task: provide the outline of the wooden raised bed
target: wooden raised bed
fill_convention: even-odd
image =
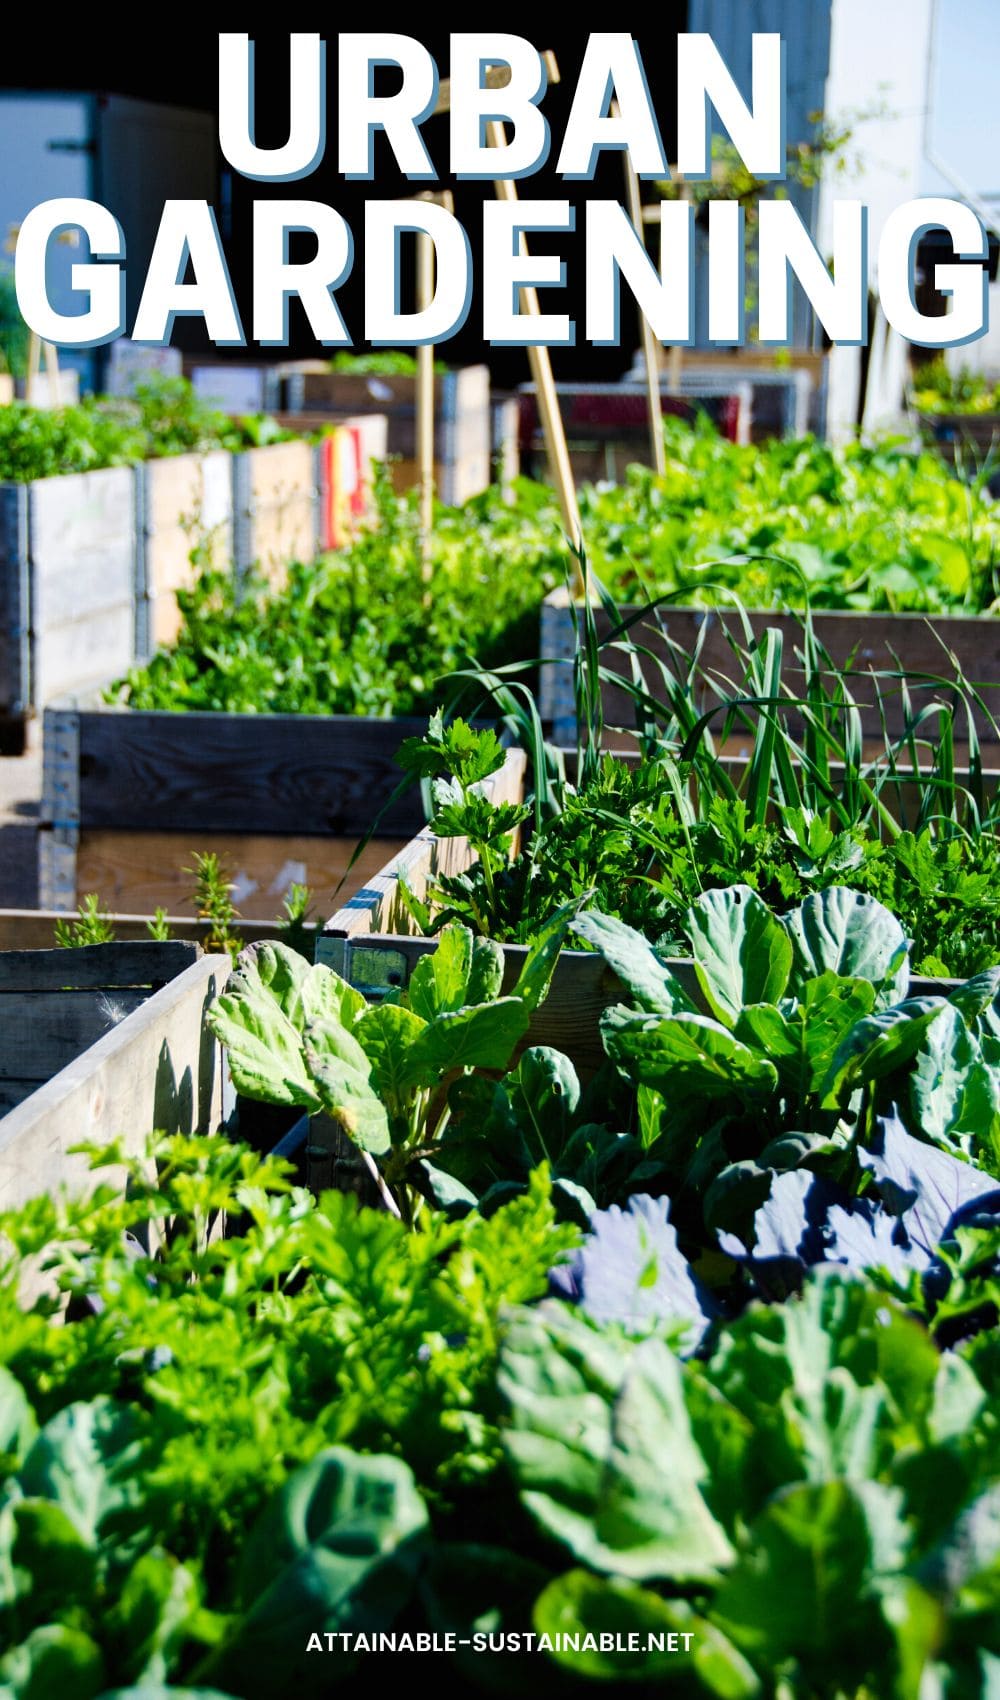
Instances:
[[[345,374],[331,372],[324,361],[303,361],[282,367],[283,404],[287,414],[386,414],[388,421],[387,452],[396,460],[392,471],[398,489],[406,489],[416,482],[416,379],[411,376]],[[488,486],[491,480],[492,448],[489,371],[485,365],[473,365],[435,376],[435,480],[438,497],[448,505],[459,505]]]
[[[0,484],[0,748],[20,754],[27,716],[62,696],[90,691],[175,638],[180,624],[174,592],[193,583],[192,548],[201,544],[215,566],[245,572],[255,564],[276,584],[292,559],[310,560],[323,550],[341,545],[366,509],[371,460],[384,440],[374,419],[316,445],[299,439],[233,454],[222,451],[166,457],[137,465],[48,478],[25,484]]]
[[[374,1002],[407,984],[416,961],[436,948],[436,940],[414,935],[413,924],[399,896],[400,878],[417,897],[424,898],[429,885],[444,874],[455,875],[471,865],[474,858],[466,839],[440,839],[427,827],[329,920],[316,946],[316,959],[329,965]],[[598,1026],[604,1009],[629,997],[613,972],[596,952],[564,950],[558,959],[547,998],[533,1014],[524,1045],[548,1045],[568,1055],[583,1078],[593,1075],[605,1059]],[[503,769],[483,785],[494,802],[522,801],[527,760],[521,750],[510,751]],[[521,971],[528,947],[504,943],[503,992],[510,992]],[[693,998],[702,1001],[693,961],[678,958],[668,964]],[[911,980],[912,995],[948,994],[956,986],[955,980]]]
[[[34,707],[67,691],[95,686],[110,674],[125,671],[135,658],[135,590],[139,527],[136,477],[132,468],[118,467],[18,484],[0,484],[0,713],[16,723]]]
[[[201,956],[196,945],[147,943],[89,947],[81,950],[14,951],[0,954],[0,1106],[8,1112],[0,1116],[0,1211],[15,1208],[29,1198],[64,1185],[78,1193],[93,1184],[86,1160],[68,1149],[79,1142],[121,1140],[127,1153],[136,1154],[151,1131],[213,1132],[224,1123],[234,1104],[220,1047],[204,1027],[204,1008],[222,989],[230,969],[228,956]]]
[[[43,798],[39,843],[39,898],[42,908],[66,912],[87,892],[96,892],[106,909],[148,915],[160,904],[173,914],[190,907],[192,853],[214,849],[236,878],[236,906],[246,918],[272,920],[291,881],[309,884],[318,908],[328,910],[357,845],[402,778],[393,758],[404,737],[424,735],[427,718],[375,719],[362,717],[141,711],[80,700],[47,709],[44,721]],[[374,839],[351,871],[352,886],[362,882],[417,831],[425,818],[418,786],[413,786],[385,812]]]
[[[979,687],[988,713],[976,709],[977,732],[984,745],[1000,743],[991,715],[1000,723],[1000,619],[992,616],[935,615],[818,611],[811,616],[816,639],[840,669],[851,665],[850,689],[861,711],[863,735],[880,739],[883,723],[875,700],[880,694],[890,737],[903,732],[903,703],[894,680],[876,681],[872,673],[907,671],[912,698],[916,709],[933,700],[954,703],[957,694],[946,686],[919,686],[915,681],[920,674],[949,678],[953,673],[948,651],[953,653],[967,679]],[[704,711],[733,688],[713,690],[703,675],[735,682],[740,672],[727,632],[741,649],[745,644],[742,621],[734,610],[679,608],[663,603],[655,614],[634,623],[624,638],[666,660],[670,653],[659,626],[685,655],[692,655],[703,632],[698,707]],[[552,592],[542,605],[540,707],[557,743],[574,743],[576,730],[571,661],[576,649],[575,613],[565,589]],[[803,674],[794,664],[794,653],[803,643],[803,621],[792,614],[752,609],[749,616],[755,636],[776,627],[784,636],[783,678],[795,687]],[[606,681],[601,688],[605,725],[630,729],[635,723],[633,706],[625,690]],[[603,667],[630,678],[628,659],[621,650],[604,648],[601,657]],[[599,638],[607,638],[612,623],[602,607],[594,610]],[[641,660],[648,681],[655,689],[655,665],[644,655]],[[623,619],[636,611],[622,608]]]

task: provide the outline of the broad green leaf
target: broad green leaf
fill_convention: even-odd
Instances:
[[[784,999],[780,1008],[768,1004],[752,1005],[742,1010],[734,1028],[735,1037],[764,1052],[777,1068],[782,1085],[800,1101],[821,1088],[837,1045],[857,1021],[872,1009],[875,991],[868,981],[844,978],[829,972],[803,982],[797,997]]]
[[[725,1026],[699,1014],[680,1014],[672,1017],[638,1016],[618,1005],[602,1015],[601,1028],[605,1051],[640,1083],[658,1088],[668,1103],[673,1099],[699,1093],[713,1098],[734,1094],[757,1101],[775,1090],[778,1078],[776,1067],[735,1038]]]
[[[585,1570],[574,1570],[552,1581],[534,1604],[534,1630],[553,1639],[555,1661],[582,1677],[610,1680],[632,1678],[668,1683],[689,1671],[695,1671],[705,1692],[722,1700],[753,1700],[763,1692],[759,1677],[733,1643],[682,1599],[669,1599],[619,1579],[598,1577]],[[602,1651],[601,1635],[617,1637],[633,1634],[640,1638],[636,1651]],[[556,1637],[575,1637],[567,1645]],[[583,1638],[594,1638],[590,1647]]]
[[[577,916],[572,929],[600,952],[606,962],[641,1009],[654,1013],[670,1015],[680,1011],[691,1012],[696,1007],[678,979],[660,959],[645,937],[615,917],[593,910]]]
[[[271,999],[281,1012],[298,1028],[302,1028],[301,993],[303,984],[311,972],[309,963],[300,953],[280,942],[265,941],[248,946],[241,952],[225,990],[229,995]]]
[[[945,1014],[946,1006],[937,998],[919,998],[905,1001],[889,1009],[864,1017],[847,1033],[835,1052],[822,1085],[824,1103],[831,1107],[844,1103],[854,1090],[870,1081],[883,1079],[909,1062],[929,1037],[928,1030]],[[967,1031],[957,1012],[951,1012],[956,1023],[968,1037]]]
[[[365,1065],[364,1073],[338,1058],[329,1049],[313,1050],[307,1037],[306,1059],[322,1108],[362,1150],[378,1155],[388,1150],[391,1143],[387,1111],[367,1077],[368,1059],[362,1054]]]
[[[543,1160],[555,1165],[569,1137],[580,1098],[580,1084],[572,1064],[562,1053],[548,1047],[532,1047],[524,1052],[516,1068],[506,1079],[505,1083],[512,1109],[527,1139],[533,1163]]]
[[[794,950],[791,990],[796,991],[803,981],[831,971],[842,977],[869,980],[876,988],[876,1008],[885,1008],[905,998],[910,981],[906,938],[896,918],[875,899],[844,887],[832,887],[810,895],[800,907],[783,918]]]
[[[427,1026],[414,1043],[410,1055],[415,1077],[427,1085],[433,1085],[445,1074],[462,1067],[505,1069],[518,1039],[528,1030],[529,1008],[518,995],[499,999],[493,1003],[442,1015]]]
[[[98,1556],[93,1538],[83,1532],[61,1505],[50,1499],[24,1498],[15,1502],[10,1510],[12,1533],[10,1551],[16,1582],[10,1601],[18,1594],[26,1596],[31,1615],[28,1621],[40,1622],[65,1615],[69,1607],[86,1610],[91,1607],[97,1576]]]
[[[472,946],[472,958],[465,1001],[472,1006],[492,1002],[500,995],[504,971],[504,954],[502,945],[493,939],[475,937]]]
[[[755,892],[743,885],[703,892],[688,912],[687,926],[700,984],[714,1015],[731,1027],[746,1004],[775,1004],[785,991],[792,965],[792,947],[786,931]]]
[[[700,1489],[707,1471],[690,1429],[678,1360],[660,1340],[651,1339],[608,1362],[606,1345],[580,1324],[542,1314],[510,1336],[502,1355],[500,1384],[513,1409],[506,1437],[508,1457],[526,1508],[549,1536],[563,1543],[575,1557],[595,1569],[641,1581],[667,1577],[681,1581],[713,1578],[733,1556],[727,1537],[708,1509]]]
[[[427,1028],[427,1022],[418,1015],[398,1005],[383,1004],[370,1007],[357,1023],[354,1034],[371,1066],[370,1078],[373,1088],[381,1095],[398,1101],[414,1086],[417,1077],[412,1066],[411,1059],[415,1042]]]
[[[125,1670],[131,1680],[145,1684],[165,1682],[176,1666],[189,1623],[201,1604],[196,1574],[159,1547],[142,1554],[124,1579],[105,1617],[109,1632],[127,1652]]]
[[[451,923],[442,930],[435,951],[420,958],[411,974],[408,989],[410,1009],[428,1023],[441,1013],[456,1011],[472,1001],[468,994],[473,948],[472,932],[458,923]]]
[[[301,1034],[272,1000],[246,993],[232,994],[225,992],[211,1005],[205,1015],[206,1024],[226,1048],[233,1081],[238,1091],[248,1098],[286,1106],[300,1106],[312,1112],[319,1110],[319,1099],[307,1071]]]
[[[95,1541],[104,1516],[137,1500],[140,1482],[134,1472],[141,1449],[139,1439],[140,1425],[134,1408],[102,1395],[88,1403],[80,1402],[65,1406],[41,1429],[25,1459],[17,1478],[25,1496],[50,1499],[60,1506],[87,1542]]]
[[[339,1063],[367,1080],[372,1070],[371,1060],[358,1032],[349,1030],[338,1022],[329,1022],[320,1020],[306,1027],[303,1037],[303,1042],[310,1074],[315,1076],[315,1060],[326,1059],[332,1064]]]
[[[14,1468],[31,1443],[37,1431],[37,1424],[31,1406],[21,1385],[6,1367],[0,1366],[0,1480],[8,1468]]]
[[[300,985],[301,1026],[303,1030],[313,1023],[320,1022],[331,1025],[338,1024],[349,1030],[368,1005],[362,994],[328,966],[316,963],[307,974]]]
[[[578,911],[580,900],[576,899],[558,908],[538,934],[527,953],[517,981],[511,994],[523,1000],[529,1012],[533,1013],[547,995],[558,957]]]
[[[334,1446],[299,1468],[267,1505],[243,1544],[237,1587],[243,1613],[236,1621],[233,1639],[208,1662],[206,1676],[247,1700],[268,1700],[275,1694],[326,1694],[335,1673],[342,1676],[355,1661],[350,1653],[326,1661],[306,1652],[310,1634],[353,1630],[358,1633],[390,1628],[410,1596],[428,1517],[408,1466],[389,1456],[366,1456]]]
[[[883,1559],[898,1555],[899,1569],[907,1537],[898,1494],[869,1481],[863,1495],[846,1480],[821,1483],[792,1485],[774,1497],[750,1528],[741,1560],[715,1596],[710,1617],[753,1657],[772,1665],[796,1659],[815,1681],[835,1668],[841,1689],[852,1689],[888,1645],[875,1584]]]
[[[106,1674],[104,1658],[96,1642],[80,1629],[58,1622],[38,1627],[19,1645],[10,1649],[0,1661],[0,1688],[5,1683],[16,1700],[80,1700],[96,1700],[104,1685]]]
[[[910,1076],[910,1098],[917,1127],[928,1138],[954,1152],[967,1156],[995,1152],[1000,1126],[1000,1074],[985,1063],[979,1042],[955,1007],[945,1005],[924,1036]]]

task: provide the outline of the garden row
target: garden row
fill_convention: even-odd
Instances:
[[[257,1700],[293,1677],[299,1693],[360,1692],[383,1634],[416,1651],[434,1646],[439,1691],[494,1690],[513,1668],[498,1633],[519,1634],[518,1681],[529,1693],[630,1676],[694,1697],[869,1696],[987,1700],[998,1661],[996,1462],[1000,968],[936,995],[915,995],[904,929],[880,903],[834,884],[776,912],[743,884],[702,892],[685,912],[686,967],[580,894],[546,917],[508,984],[498,942],[453,920],[396,989],[374,998],[279,943],[246,951],[220,997],[218,960],[192,965],[186,1003],[213,1058],[221,1040],[242,1097],[313,1118],[312,1143],[348,1141],[379,1210],[333,1189],[311,1201],[286,1168],[213,1134],[221,1106],[210,1096],[179,1125],[203,1131],[143,1145],[133,1121],[91,1153],[93,1196],[79,1155],[69,1202],[13,1188],[0,1281],[5,1680],[17,1700],[57,1683],[88,1700],[134,1692]],[[406,747],[406,767],[436,776],[437,828],[458,808],[500,859],[522,763],[458,722]],[[571,937],[587,942],[617,991],[599,1024],[601,1067],[584,1072],[566,1052],[532,1042]]]

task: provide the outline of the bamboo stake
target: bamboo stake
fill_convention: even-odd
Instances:
[[[660,476],[665,474],[666,464],[659,382],[659,344],[645,315],[640,308],[639,313],[645,372],[650,444],[653,470]],[[644,241],[644,223],[639,180],[629,151],[626,147],[623,156],[629,218],[640,239]],[[617,102],[612,102],[612,116],[621,116]]]

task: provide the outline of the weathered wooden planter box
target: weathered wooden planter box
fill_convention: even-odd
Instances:
[[[401,878],[418,898],[425,898],[428,886],[441,876],[459,874],[475,860],[466,839],[440,839],[427,827],[329,919],[316,947],[316,960],[327,963],[371,999],[378,1000],[397,988],[405,988],[417,960],[436,948],[436,940],[414,935],[413,923],[398,894]],[[532,1017],[524,1045],[549,1045],[567,1054],[583,1077],[593,1075],[605,1059],[598,1026],[604,1009],[629,998],[618,979],[596,952],[563,950],[557,962],[547,997]],[[524,752],[511,750],[503,769],[483,784],[494,802],[522,800],[526,767]],[[510,992],[521,971],[528,947],[504,943],[504,992]],[[692,960],[675,959],[669,965],[693,998],[702,999]],[[954,980],[912,980],[913,994],[948,994],[956,986]]]
[[[69,690],[90,688],[132,664],[136,651],[136,567],[141,526],[138,486],[133,468],[119,467],[20,484],[0,484],[0,713],[13,719]]]
[[[366,508],[372,459],[385,445],[374,418],[315,445],[299,438],[232,455],[222,451],[166,457],[141,464],[0,486],[0,730],[11,750],[22,748],[24,719],[60,696],[92,690],[175,638],[180,624],[174,593],[193,582],[196,570],[189,556],[196,545],[214,566],[243,572],[256,565],[275,584],[291,562],[343,544]]]
[[[193,852],[215,850],[234,877],[237,908],[248,919],[273,919],[291,882],[308,883],[320,910],[329,905],[355,850],[403,777],[393,759],[403,738],[425,733],[426,718],[378,719],[342,716],[154,712],[122,708],[80,698],[49,708],[44,717],[43,797],[39,844],[40,906],[65,913],[87,892],[96,892],[106,909],[143,915],[162,905],[172,914],[190,910]],[[418,830],[425,817],[417,785],[387,808],[374,838],[351,870],[352,886],[363,881]]]
[[[70,1154],[71,1145],[120,1139],[127,1154],[137,1154],[150,1131],[213,1132],[222,1125],[234,1105],[221,1048],[204,1026],[204,1008],[222,989],[231,966],[227,956],[201,956],[195,944],[146,942],[63,950],[4,951],[0,961],[0,1211],[14,1208],[30,1197],[65,1186],[80,1192],[93,1183],[85,1157]]]
[[[392,470],[398,489],[410,488],[417,480],[416,449],[416,379],[411,376],[356,375],[331,372],[324,362],[308,361],[285,365],[282,375],[284,407],[288,413],[385,414],[388,420],[387,454],[398,458]],[[474,365],[435,376],[435,479],[438,497],[448,505],[458,505],[488,486],[491,480],[492,442],[489,372],[485,365]]]
[[[1000,744],[993,718],[1000,724],[1000,619],[993,617],[818,611],[811,616],[816,639],[839,669],[850,667],[849,687],[860,709],[863,734],[879,740],[884,729],[895,738],[904,728],[904,705],[898,683],[891,677],[876,679],[877,674],[907,673],[912,704],[917,709],[934,700],[955,705],[958,694],[944,682],[954,677],[953,654],[968,681],[978,686],[985,708],[975,708],[976,729],[983,744]],[[635,622],[622,637],[665,661],[671,658],[671,644],[690,657],[701,642],[698,708],[703,711],[736,692],[736,683],[742,676],[733,646],[746,647],[740,614],[728,609],[691,609],[662,604],[654,613]],[[577,735],[571,664],[576,648],[576,613],[565,590],[552,591],[542,604],[540,706],[557,743],[572,743]],[[795,690],[805,681],[793,657],[803,641],[803,621],[793,614],[753,609],[748,613],[755,636],[773,627],[783,632],[783,677]],[[601,686],[605,726],[628,730],[635,725],[634,707],[626,691],[608,680]],[[608,647],[601,652],[602,666],[627,680],[632,676],[624,651]],[[599,638],[608,637],[612,621],[602,608],[594,609]],[[655,687],[656,668],[645,654],[641,658],[648,682]],[[956,720],[956,740],[962,737],[962,724]],[[921,675],[942,684],[918,682]],[[623,619],[637,610],[622,608]]]

